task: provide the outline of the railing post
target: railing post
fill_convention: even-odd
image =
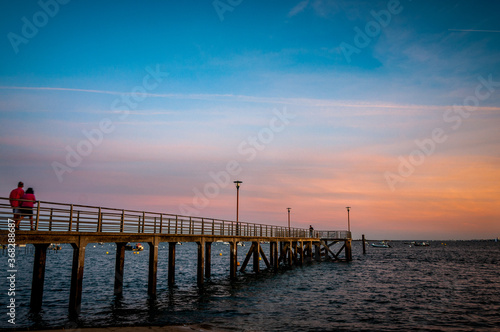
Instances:
[[[142,227],[142,233],[144,233],[145,225],[145,212],[143,212]]]
[[[101,232],[102,230],[102,222],[101,207],[99,207],[98,212],[98,219],[97,232]]]
[[[189,232],[188,234],[192,235],[192,217],[189,217]]]
[[[178,231],[178,217],[176,214],[175,232],[176,235]]]
[[[53,208],[51,208],[49,223],[49,231],[53,230],[52,229],[52,225],[53,213]]]
[[[154,220],[154,233],[156,233],[156,222],[157,218],[155,215]]]
[[[76,230],[78,233],[79,229],[80,213],[80,212],[78,209],[77,214],[77,223]]]
[[[225,234],[224,229],[224,222],[222,219],[221,228],[221,235],[224,235]]]
[[[68,231],[71,231],[72,227],[72,221],[73,217],[72,219],[73,213],[73,204],[71,204],[70,207],[70,213],[69,224]]]
[[[163,214],[160,214],[160,228],[159,232],[162,233],[162,228],[163,218]]]
[[[212,219],[212,235],[215,235],[215,221],[216,220]]]
[[[201,234],[204,235],[204,218],[202,218],[202,221]]]
[[[141,227],[141,216],[138,216],[138,220],[139,218],[138,223],[138,228],[137,233],[140,233]]]
[[[38,231],[39,223],[40,207],[40,201],[37,201],[37,207],[36,222],[35,227],[36,231]]]
[[[122,209],[122,212],[120,222],[120,232],[124,232],[124,209]]]

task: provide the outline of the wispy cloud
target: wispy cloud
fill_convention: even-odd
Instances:
[[[306,0],[299,2],[297,5],[292,8],[288,14],[289,17],[292,17],[296,15],[305,10],[305,9],[309,3],[309,0]]]
[[[463,32],[488,32],[499,33],[500,31],[500,30],[486,30],[468,29],[448,29],[448,31]]]
[[[148,97],[180,99],[187,100],[225,101],[256,103],[262,103],[288,105],[315,107],[352,107],[364,109],[374,108],[387,109],[405,109],[410,110],[423,109],[435,109],[439,106],[425,105],[407,105],[394,103],[380,102],[369,102],[346,100],[327,99],[305,98],[267,97],[260,97],[244,95],[224,94],[186,94],[164,93],[143,93],[142,96]],[[8,86],[0,86],[0,90],[4,89],[17,90],[65,91],[117,95],[131,95],[131,92],[125,92],[104,90],[84,89],[56,87],[30,87]]]

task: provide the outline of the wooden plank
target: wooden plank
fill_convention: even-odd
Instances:
[[[268,268],[270,269],[271,268],[271,264],[269,262],[262,248],[262,246],[259,246],[260,254],[264,261],[267,267]]]
[[[243,272],[245,270],[248,263],[253,253],[255,244],[253,241],[252,244],[250,248],[242,265],[240,269],[240,272]]]
[[[345,247],[345,243],[344,243],[337,253],[335,257],[336,257],[337,260],[339,260],[338,256],[339,256],[342,251],[346,246]]]
[[[323,244],[323,248],[325,249],[325,256],[327,256],[327,252],[331,253],[335,260],[338,260],[338,256],[334,253],[331,250],[328,245],[325,241],[321,241],[321,244]]]

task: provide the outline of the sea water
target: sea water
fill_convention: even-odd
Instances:
[[[30,312],[29,307],[33,258],[33,247],[18,248],[16,264],[16,313],[15,326],[8,322],[8,289],[7,256],[5,250],[0,257],[2,261],[0,303],[3,310],[0,328],[28,328],[32,329],[53,328],[76,329],[80,327],[170,325],[203,323],[213,327],[237,331],[335,331],[339,330],[384,331],[430,330],[435,331],[491,331],[500,329],[500,244],[492,241],[467,241],[431,242],[429,247],[416,247],[402,241],[392,243],[392,248],[367,248],[367,253],[363,256],[360,242],[353,242],[353,261],[348,263],[316,262],[299,267],[283,269],[276,273],[264,271],[258,275],[253,274],[251,262],[244,273],[238,272],[237,280],[229,280],[229,245],[221,243],[212,244],[212,274],[201,289],[196,283],[197,246],[191,242],[176,246],[176,265],[175,286],[168,287],[168,243],[160,243],[159,250],[157,296],[154,300],[147,295],[149,245],[140,253],[126,251],[123,296],[114,296],[115,244],[88,244],[86,251],[81,311],[78,316],[68,315],[68,308],[73,248],[63,243],[61,251],[47,251],[47,259],[42,310],[37,313]],[[238,259],[241,263],[251,244],[247,243],[245,247],[238,247]],[[270,248],[263,243],[264,250],[267,256]]]

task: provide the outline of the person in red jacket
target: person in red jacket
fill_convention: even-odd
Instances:
[[[26,192],[22,197],[20,213],[20,218],[17,227],[17,229],[19,229],[19,225],[22,220],[25,216],[29,216],[31,229],[32,231],[35,230],[35,229],[33,225],[33,206],[36,201],[36,200],[33,189],[31,187],[26,190]]]
[[[19,215],[20,211],[20,206],[21,202],[18,200],[23,197],[24,193],[23,186],[24,188],[24,184],[23,182],[19,182],[17,188],[11,191],[9,198],[10,200],[10,204],[13,209],[13,217],[15,224],[15,228],[19,230],[19,221],[20,217]]]

